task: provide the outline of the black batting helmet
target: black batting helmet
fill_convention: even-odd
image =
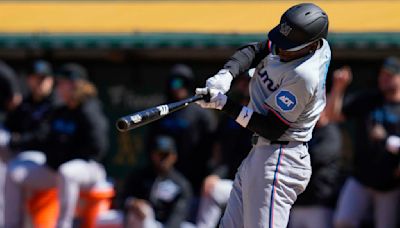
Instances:
[[[269,40],[278,47],[284,50],[288,50],[317,40],[321,38],[326,38],[328,31],[328,15],[319,7],[312,3],[303,3],[290,7],[281,17],[280,24],[271,30],[268,35]]]

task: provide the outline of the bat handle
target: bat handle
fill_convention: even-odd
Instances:
[[[193,102],[200,100],[203,100],[207,102],[210,102],[211,97],[209,92],[206,94],[197,94],[191,98],[193,99],[192,103]]]
[[[204,95],[202,95],[202,98],[200,98],[207,102],[210,102],[211,96],[209,91],[208,89],[208,93]]]
[[[190,103],[201,100],[204,100],[208,102],[210,101],[210,95],[209,93],[204,95],[202,94],[197,94],[190,98],[188,99],[190,99]]]

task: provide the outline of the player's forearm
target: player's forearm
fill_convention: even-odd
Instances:
[[[229,99],[228,99],[222,110],[242,126],[269,140],[278,140],[290,126],[282,121],[274,114],[270,112],[266,115],[263,115],[252,110],[246,107],[236,103]]]
[[[332,91],[328,97],[327,100],[327,102],[325,110],[327,116],[330,122],[335,122],[342,121],[344,118],[342,111],[343,104],[344,94],[343,92],[339,91],[332,90]]]
[[[251,68],[256,66],[259,62],[269,54],[269,50],[268,48],[267,41],[251,44],[250,44],[238,50],[234,54],[224,66],[224,68],[229,70],[233,77],[235,77],[243,73],[247,70]]]

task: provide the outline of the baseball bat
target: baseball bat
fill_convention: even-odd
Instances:
[[[171,113],[179,110],[186,107],[190,104],[196,101],[203,99],[208,99],[209,95],[194,95],[194,96],[175,102],[154,107],[132,114],[123,117],[117,120],[116,125],[117,129],[122,132],[126,132],[126,131],[134,129],[159,119]]]

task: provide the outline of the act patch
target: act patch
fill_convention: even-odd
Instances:
[[[281,108],[284,112],[291,111],[294,109],[297,103],[297,100],[295,95],[288,91],[284,90],[281,90],[276,96],[276,102],[277,106]]]

